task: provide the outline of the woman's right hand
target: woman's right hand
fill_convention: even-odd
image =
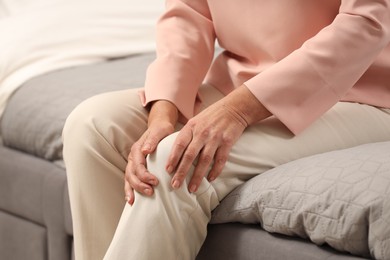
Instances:
[[[128,156],[128,163],[125,172],[125,199],[131,206],[134,202],[134,190],[147,196],[151,196],[154,191],[153,187],[158,185],[158,179],[151,173],[147,170],[146,163],[146,156],[154,152],[159,142],[164,138],[174,132],[178,117],[178,110],[170,101],[161,100],[153,103],[150,112],[148,120],[148,128],[138,141],[134,143]]]

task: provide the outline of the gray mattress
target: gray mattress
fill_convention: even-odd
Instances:
[[[0,242],[0,252],[9,252],[22,239],[26,239],[21,232],[9,238],[10,231],[20,230],[11,228],[3,223],[15,223],[10,216],[33,223],[38,223],[39,228],[49,217],[41,213],[56,207],[50,197],[45,192],[51,193],[46,189],[61,189],[61,196],[56,200],[62,200],[62,207],[52,214],[62,214],[65,220],[60,228],[65,230],[67,235],[71,236],[71,226],[69,204],[67,197],[65,168],[62,162],[62,153],[61,132],[66,118],[73,108],[83,100],[93,95],[108,91],[113,91],[129,88],[142,87],[145,76],[146,67],[154,57],[154,54],[146,54],[119,59],[97,64],[65,69],[34,78],[22,86],[11,99],[6,109],[0,125],[4,146],[0,146],[0,241],[7,241],[7,243]],[[326,246],[320,247],[303,239],[271,234],[264,231],[259,225],[234,223],[210,225],[208,238],[199,255],[198,259],[363,259],[340,253]],[[45,236],[45,230],[36,228],[38,236]],[[37,241],[37,247],[43,247],[47,246]],[[68,238],[64,238],[62,243],[70,243]],[[18,254],[28,254],[22,250]],[[41,196],[46,196],[44,201]]]

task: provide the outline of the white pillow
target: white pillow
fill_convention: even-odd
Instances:
[[[349,252],[356,255],[366,256],[370,255],[376,259],[389,259],[390,255],[390,142],[383,142],[363,145],[348,149],[316,155],[284,164],[253,178],[229,194],[213,212],[212,223],[236,222],[251,223],[260,223],[266,231],[307,238],[319,245],[326,243],[337,250]]]

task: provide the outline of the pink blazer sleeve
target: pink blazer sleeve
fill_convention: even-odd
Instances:
[[[331,24],[322,30],[315,36],[307,41],[298,49],[268,69],[247,81],[246,85],[262,104],[285,124],[293,133],[298,134],[341,99],[346,93],[357,81],[371,64],[380,52],[390,43],[390,0],[342,0],[338,15]]]
[[[215,35],[212,22],[211,17],[206,0],[166,0],[166,6],[167,10],[158,22],[157,27],[156,46],[157,44],[157,59],[148,67],[144,93],[141,93],[141,99],[145,105],[154,100],[168,100],[175,104],[183,116],[190,119],[193,115],[197,100],[197,92],[209,68],[213,58],[214,53]]]

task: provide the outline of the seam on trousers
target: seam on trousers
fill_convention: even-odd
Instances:
[[[199,203],[196,203],[196,206],[193,211],[192,210],[190,214],[188,214],[188,217],[185,223],[186,228],[187,227],[184,231],[184,232],[187,231],[189,221],[192,219],[192,215],[199,209],[197,208],[201,208],[199,204]],[[198,195],[196,195],[196,201],[198,202],[198,197],[199,198],[206,194],[209,190],[210,188],[214,188],[213,187],[209,182],[207,182],[209,186],[208,187],[207,189],[200,194]],[[179,260],[186,260],[182,258],[181,258],[180,254],[176,256],[176,259]],[[176,252],[178,252],[178,243],[176,246]],[[201,209],[203,214],[205,214],[204,213],[203,209]]]

